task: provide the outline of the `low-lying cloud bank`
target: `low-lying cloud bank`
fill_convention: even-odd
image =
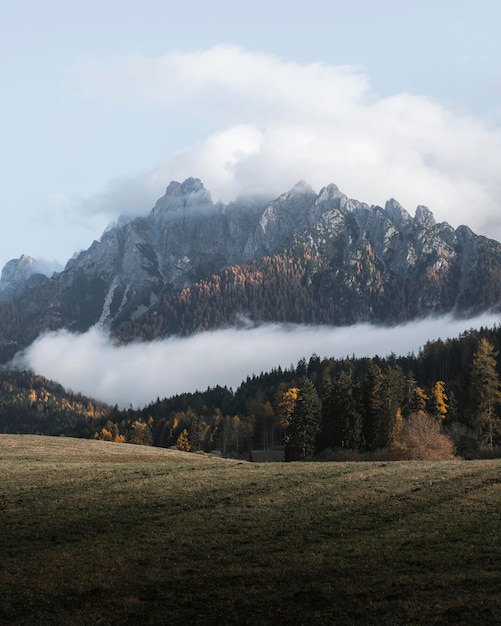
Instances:
[[[296,363],[303,356],[308,359],[313,353],[323,357],[331,357],[388,355],[393,352],[400,355],[416,352],[430,339],[455,337],[466,329],[492,326],[500,321],[499,315],[485,314],[474,319],[458,320],[450,316],[431,318],[391,328],[362,324],[346,327],[309,326],[269,324],[245,330],[232,328],[203,333],[186,338],[175,337],[150,343],[135,343],[123,346],[116,345],[102,329],[93,328],[84,334],[77,335],[64,331],[47,334],[35,341],[18,359],[18,365],[31,368],[36,373],[57,381],[68,388],[121,407],[143,406],[156,399],[217,385],[236,388],[249,375],[269,370],[279,365],[284,368]]]

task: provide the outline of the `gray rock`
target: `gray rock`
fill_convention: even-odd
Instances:
[[[48,283],[30,291],[30,301],[23,301],[41,320],[45,316],[63,326],[85,328],[97,322],[114,327],[144,314],[156,303],[203,279],[208,279],[230,265],[244,265],[268,255],[281,254],[295,246],[311,259],[305,283],[309,294],[311,311],[317,311],[311,321],[336,324],[369,321],[392,323],[434,313],[456,312],[464,314],[498,305],[501,299],[501,245],[476,235],[465,226],[455,230],[446,223],[436,224],[432,212],[424,206],[417,206],[414,219],[393,197],[382,207],[368,205],[347,197],[332,183],[317,193],[302,180],[289,191],[270,201],[256,197],[240,198],[227,205],[215,203],[199,179],[190,178],[181,183],[172,181],[147,217],[123,220],[108,229],[99,240],[68,262],[65,271],[51,278]],[[9,262],[2,273],[3,292],[21,276],[25,282],[30,266],[28,258]]]

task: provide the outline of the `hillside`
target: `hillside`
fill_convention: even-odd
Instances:
[[[26,371],[0,371],[0,433],[24,433],[50,435],[87,436],[93,433],[91,424],[109,415],[110,407],[99,401],[65,389],[58,383]]]
[[[436,223],[431,210],[419,205],[413,217],[393,198],[382,207],[347,198],[333,183],[316,193],[303,181],[276,199],[242,198],[228,204],[214,203],[200,180],[191,178],[181,183],[173,181],[146,217],[119,221],[83,252],[68,262],[65,270],[36,285],[3,291],[18,294],[0,304],[0,346],[2,359],[7,359],[16,349],[28,345],[43,331],[64,328],[82,332],[97,323],[108,327],[123,341],[162,337],[238,323],[243,316],[253,321],[305,322],[338,325],[364,321],[392,324],[430,315],[450,312],[465,316],[498,307],[501,300],[501,244],[474,234],[466,225],[455,229],[445,223]]]
[[[79,440],[4,435],[0,437],[0,499],[5,532],[0,534],[0,595],[0,624],[173,624],[202,622],[206,624],[449,624],[475,626],[501,621],[499,505],[501,461],[432,463],[302,464],[249,464],[138,446]]]

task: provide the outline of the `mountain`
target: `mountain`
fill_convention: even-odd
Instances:
[[[0,278],[0,302],[4,302],[9,300],[24,290],[42,283],[47,280],[47,276],[41,271],[40,264],[31,257],[23,254],[19,259],[13,259],[6,263],[2,271]]]
[[[69,261],[64,271],[0,304],[0,342],[26,346],[43,330],[64,328],[82,331],[97,323],[107,326],[124,341],[166,336],[236,323],[243,318],[254,320],[347,324],[362,321],[391,324],[433,314],[451,312],[464,316],[499,306],[501,299],[501,245],[462,226],[456,229],[445,223],[436,223],[431,210],[419,205],[413,217],[393,198],[384,207],[372,206],[346,197],[333,183],[316,193],[303,181],[276,199],[242,198],[228,204],[215,203],[199,179],[190,178],[181,183],[172,181],[147,217],[125,220],[110,228],[85,251]]]

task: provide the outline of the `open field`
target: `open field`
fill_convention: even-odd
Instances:
[[[252,464],[160,449],[96,441],[0,435],[0,624],[9,624],[221,624],[488,624],[501,623],[501,461],[368,463]]]

